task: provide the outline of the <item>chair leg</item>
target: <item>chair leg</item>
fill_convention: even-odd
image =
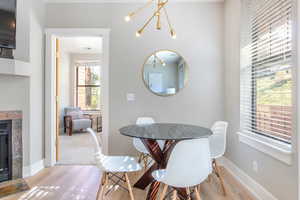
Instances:
[[[141,163],[142,159],[142,153],[139,153],[138,163]]]
[[[148,156],[144,154],[143,153],[144,166],[145,170],[148,168]]]
[[[125,177],[129,192],[131,200],[135,200],[134,199],[133,193],[130,181],[127,173],[125,173]]]
[[[168,187],[168,186],[166,183],[163,188],[163,190],[160,196],[160,200],[163,200],[165,197]]]
[[[177,200],[177,190],[174,190],[172,198],[172,200]]]
[[[105,172],[104,172],[101,179],[101,182],[100,182],[97,194],[96,200],[103,200],[104,187],[106,186],[106,178],[107,176]],[[98,198],[101,197],[100,199]]]
[[[72,125],[69,129],[69,136],[72,136],[73,130]]]
[[[188,195],[188,200],[191,200],[191,196],[190,189],[188,186],[186,190]]]
[[[211,173],[208,177],[208,183],[212,183],[212,180]]]
[[[104,182],[105,181],[104,185],[105,184],[106,186],[109,182],[109,173],[106,173],[105,178]]]
[[[144,169],[146,170],[148,166],[148,161],[147,157],[144,153],[140,153],[139,156],[138,161],[141,165],[142,160],[144,164]]]
[[[99,200],[99,198],[101,195],[103,189],[102,180],[101,181],[99,184],[99,187],[97,193],[96,200]]]
[[[226,191],[223,178],[221,174],[220,169],[218,165],[216,160],[214,160],[216,173],[218,178],[219,178],[223,192],[224,196],[226,196]]]
[[[198,186],[196,186],[195,189],[196,200],[201,200],[200,191],[200,185],[199,188],[199,192],[198,190]]]

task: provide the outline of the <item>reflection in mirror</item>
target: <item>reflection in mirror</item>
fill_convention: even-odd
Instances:
[[[167,50],[162,50],[154,53],[149,57],[147,59],[144,65],[143,70],[143,76],[144,82],[149,90],[155,94],[162,96],[167,96],[174,95],[182,89],[183,89],[187,81],[187,72],[188,68],[184,58],[177,53],[173,51]]]

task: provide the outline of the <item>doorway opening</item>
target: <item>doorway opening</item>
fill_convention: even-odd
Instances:
[[[100,138],[102,131],[101,98],[101,66],[103,49],[102,48],[102,37],[60,37],[56,38],[56,91],[57,101],[56,105],[57,127],[57,164],[94,164],[94,145],[92,137],[86,130],[88,128],[93,128]]]
[[[102,152],[107,153],[109,114],[109,78],[108,74],[109,44],[109,29],[48,29],[46,32],[46,65],[45,102],[46,106],[45,117],[45,147],[45,166],[51,166],[58,164],[69,165],[88,164],[94,164],[94,147],[92,138],[86,130],[88,128],[93,128],[102,142]]]

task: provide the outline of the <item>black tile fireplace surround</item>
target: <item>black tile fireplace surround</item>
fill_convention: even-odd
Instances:
[[[12,120],[0,120],[0,182],[7,181],[12,179]]]

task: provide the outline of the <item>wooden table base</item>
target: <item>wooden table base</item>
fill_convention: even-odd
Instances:
[[[166,141],[163,150],[161,150],[156,140],[150,139],[141,139],[143,143],[154,160],[155,162],[144,174],[135,184],[134,187],[144,190],[146,187],[150,185],[146,200],[155,200],[158,192],[159,190],[160,183],[154,180],[152,176],[152,172],[159,169],[165,169],[166,167],[169,156],[177,141],[171,140]],[[177,190],[178,196],[179,198],[183,200],[187,199],[187,194],[185,189],[183,188],[173,188]]]

